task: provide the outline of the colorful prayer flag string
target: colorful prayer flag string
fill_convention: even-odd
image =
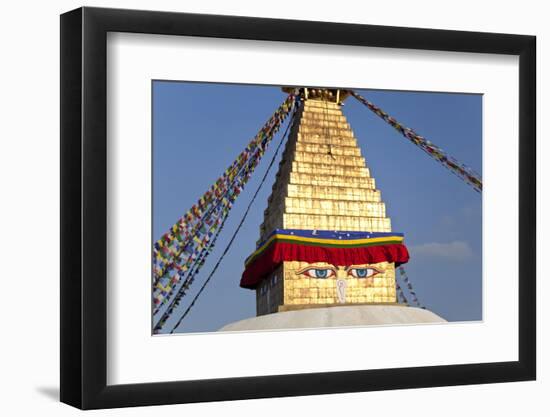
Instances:
[[[472,187],[478,192],[482,192],[482,180],[480,175],[471,168],[466,166],[447,154],[440,148],[428,140],[418,134],[411,129],[400,124],[397,120],[390,116],[377,106],[354,91],[350,91],[351,94],[374,113],[385,121],[405,137],[411,142],[420,148]]]
[[[295,119],[296,109],[294,112],[288,125],[287,126],[285,131],[262,178],[239,223],[222,253],[213,268],[185,311],[180,316],[171,329],[170,334],[174,333],[191,310],[206,287],[209,282],[212,278],[231,247],[244,223],[253,204],[266,180],[271,169],[292,125],[293,126]],[[162,326],[160,327],[155,327],[154,332],[158,333],[161,330]]]
[[[264,153],[274,134],[279,130],[280,126],[294,105],[295,96],[291,94],[287,98],[264,125],[244,150],[227,170],[184,216],[166,233],[153,245],[153,300],[157,307],[165,303],[174,289],[197,260],[204,249],[210,247],[209,243],[229,212],[233,203],[244,187]]]
[[[154,285],[169,270],[174,268],[175,260],[181,264],[183,260],[188,258],[194,247],[203,243],[197,235],[200,232],[204,232],[204,224],[213,224],[212,217],[213,208],[219,205],[220,200],[227,206],[230,202],[222,200],[229,194],[241,192],[238,187],[230,188],[233,181],[250,159],[261,159],[267,145],[292,107],[294,100],[294,96],[290,94],[283,103],[266,123],[255,137],[233,163],[224,173],[185,215],[164,234],[154,245],[153,251],[154,277]],[[249,173],[253,172],[253,167]]]
[[[404,293],[401,287],[397,281],[397,279],[395,283],[396,285],[396,290],[398,295],[398,299],[400,303],[404,304],[408,304],[408,301],[404,294]]]
[[[208,254],[212,251],[234,202],[248,181],[265,152],[268,145],[295,104],[295,97],[291,93],[238,158],[224,174],[186,215],[155,244],[153,249],[155,260],[158,260],[154,270],[153,288],[154,314],[159,313],[161,308],[178,292],[155,326],[154,331],[158,332],[178,305],[203,265]],[[160,255],[161,249],[175,243],[171,251],[164,251],[165,256]],[[182,229],[186,232],[185,239],[180,235]]]
[[[239,192],[232,192],[222,199],[220,204],[221,210],[216,209],[215,212],[219,212],[214,221],[212,226],[205,235],[205,240],[195,239],[198,242],[197,251],[191,255],[184,267],[179,269],[181,275],[173,277],[168,276],[170,284],[175,284],[168,287],[163,285],[163,280],[162,278],[156,286],[157,292],[154,291],[154,300],[155,306],[154,315],[156,315],[159,311],[173,295],[179,282],[187,271],[187,275],[183,280],[181,286],[183,289],[182,297],[193,281],[195,276],[203,265],[206,258],[212,250],[227,218],[232,205],[244,187],[245,183],[248,179],[248,175],[259,161],[259,159],[250,159],[248,163],[243,170],[244,176],[240,175],[235,178],[232,189],[237,189]]]
[[[401,277],[402,278],[404,283],[407,288],[410,295],[413,303],[418,307],[424,309],[426,308],[422,305],[421,305],[418,299],[417,295],[407,274],[404,267],[400,266],[398,269]],[[396,286],[399,285],[396,279]]]

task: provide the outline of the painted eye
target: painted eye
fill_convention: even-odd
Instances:
[[[334,271],[332,269],[312,268],[311,268],[303,272],[306,276],[313,278],[323,279],[331,277],[335,275]]]
[[[348,272],[351,275],[356,278],[366,278],[371,277],[379,273],[379,271],[375,269],[371,268],[350,268]]]

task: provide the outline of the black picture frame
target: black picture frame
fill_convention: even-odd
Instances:
[[[536,38],[532,36],[303,21],[146,11],[94,8],[84,7],[61,15],[61,325],[61,401],[82,409],[89,409],[337,393],[532,380],[536,379],[536,129]],[[107,236],[107,180],[106,42],[108,32],[121,32],[327,44],[518,55],[519,59],[519,262],[521,269],[519,284],[519,361],[506,362],[284,375],[263,376],[109,386],[106,382],[107,368],[106,258]]]

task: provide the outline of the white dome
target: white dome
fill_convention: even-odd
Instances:
[[[351,306],[337,306],[321,308],[313,308],[275,313],[251,318],[228,324],[223,327],[218,331],[247,331],[280,329],[338,327],[383,325],[419,324],[426,323],[443,323],[447,321],[428,310],[401,305],[363,305]]]

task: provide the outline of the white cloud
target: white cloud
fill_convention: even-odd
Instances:
[[[444,243],[433,242],[409,247],[412,256],[427,256],[440,258],[457,261],[463,261],[473,257],[473,252],[467,242],[463,241],[452,241],[454,242]]]
[[[477,219],[481,219],[482,211],[481,202],[477,203],[473,203],[469,205],[466,205],[461,208],[456,210],[453,214],[447,214],[441,215],[438,219],[438,225],[447,229],[454,230],[460,230],[463,223],[473,221]]]

